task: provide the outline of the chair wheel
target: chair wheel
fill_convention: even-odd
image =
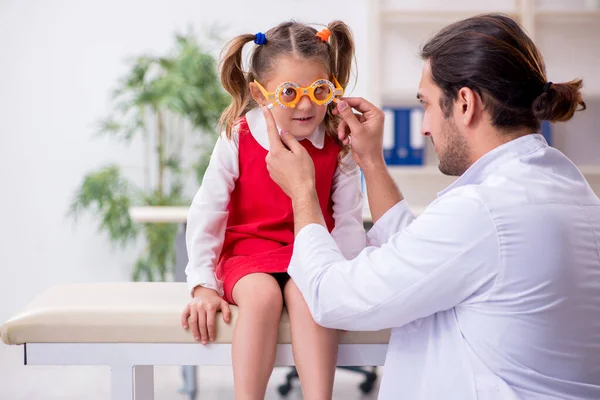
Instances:
[[[366,394],[370,393],[373,389],[374,385],[373,382],[367,381],[365,381],[359,385],[359,387],[362,393]]]
[[[289,393],[291,391],[292,387],[290,384],[283,384],[278,387],[278,391],[281,396],[286,397]]]

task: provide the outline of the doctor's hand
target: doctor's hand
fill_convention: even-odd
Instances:
[[[350,144],[353,156],[358,165],[363,169],[375,165],[385,164],[383,157],[383,135],[385,114],[382,110],[362,98],[343,98],[338,102],[336,107],[333,111],[334,115],[339,115],[342,119],[338,127],[338,137],[345,144]],[[352,109],[355,109],[362,114],[355,114]]]
[[[222,311],[222,316],[225,323],[229,323],[231,318],[231,313],[229,305],[215,290],[198,286],[194,289],[193,298],[185,307],[181,317],[181,325],[186,331],[191,327],[195,340],[200,341],[205,344],[216,339],[216,314],[219,310]]]
[[[267,126],[270,150],[266,158],[267,168],[271,177],[292,200],[298,195],[306,192],[315,190],[315,177],[314,164],[311,157],[306,150],[293,135],[285,131],[279,134],[275,121],[270,110],[264,107],[262,107]]]

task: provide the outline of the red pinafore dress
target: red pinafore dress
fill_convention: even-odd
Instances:
[[[235,284],[244,276],[254,273],[278,274],[286,272],[292,255],[294,236],[294,221],[291,200],[271,178],[267,169],[265,158],[268,153],[255,139],[251,133],[245,117],[239,120],[239,175],[228,206],[229,213],[223,247],[216,269],[216,277],[223,282],[224,299],[231,304],[235,304],[232,295]],[[338,165],[338,157],[341,147],[325,134],[324,145],[322,149],[315,148],[309,140],[299,141],[312,157],[315,168],[316,188],[321,208],[329,232],[334,228],[333,207],[331,196],[333,178]]]

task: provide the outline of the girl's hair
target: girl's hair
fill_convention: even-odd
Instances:
[[[485,14],[457,22],[443,29],[424,46],[421,55],[423,59],[430,61],[433,80],[442,90],[441,106],[447,118],[450,114],[451,108],[461,87],[468,87],[478,93],[491,116],[493,125],[508,132],[521,128],[528,128],[535,131],[540,130],[540,121],[547,120],[551,122],[569,120],[577,110],[583,110],[586,106],[581,95],[582,79],[561,83],[548,82],[543,59],[535,45],[518,24],[508,17],[496,14]]]
[[[255,40],[255,34],[244,34],[236,37],[227,44],[223,50],[224,54],[221,63],[221,81],[223,86],[230,94],[232,98],[231,104],[224,110],[219,121],[220,131],[224,128],[227,139],[232,137],[232,130],[238,119],[257,106],[251,95],[248,84],[256,80],[261,83],[267,81],[269,75],[275,67],[277,60],[280,56],[295,56],[300,59],[309,59],[323,63],[330,75],[334,76],[345,90],[349,82],[352,64],[354,60],[354,43],[351,31],[345,23],[340,21],[333,21],[326,27],[332,32],[327,43],[318,38],[316,29],[302,23],[291,21],[282,23],[266,32],[266,44],[255,46],[250,57],[249,70],[244,71],[242,63],[242,52],[244,45]],[[338,143],[341,144],[337,136],[336,129],[339,117],[333,115],[332,111],[334,103],[330,103],[324,120],[326,133]]]

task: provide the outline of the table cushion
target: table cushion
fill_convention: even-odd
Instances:
[[[180,324],[181,313],[190,298],[186,283],[158,283],[124,282],[122,283],[91,283],[69,284],[52,287],[40,294],[20,313],[6,322],[0,329],[0,336],[5,344],[46,343],[195,343],[191,331],[184,331]],[[369,332],[345,332],[341,334],[341,343],[372,344],[389,343],[389,330]],[[223,323],[220,313],[217,317],[217,343],[231,343],[234,325],[238,314],[238,307],[232,306],[232,320],[230,324]],[[284,312],[281,319],[278,342],[282,344],[292,343],[288,315]]]

